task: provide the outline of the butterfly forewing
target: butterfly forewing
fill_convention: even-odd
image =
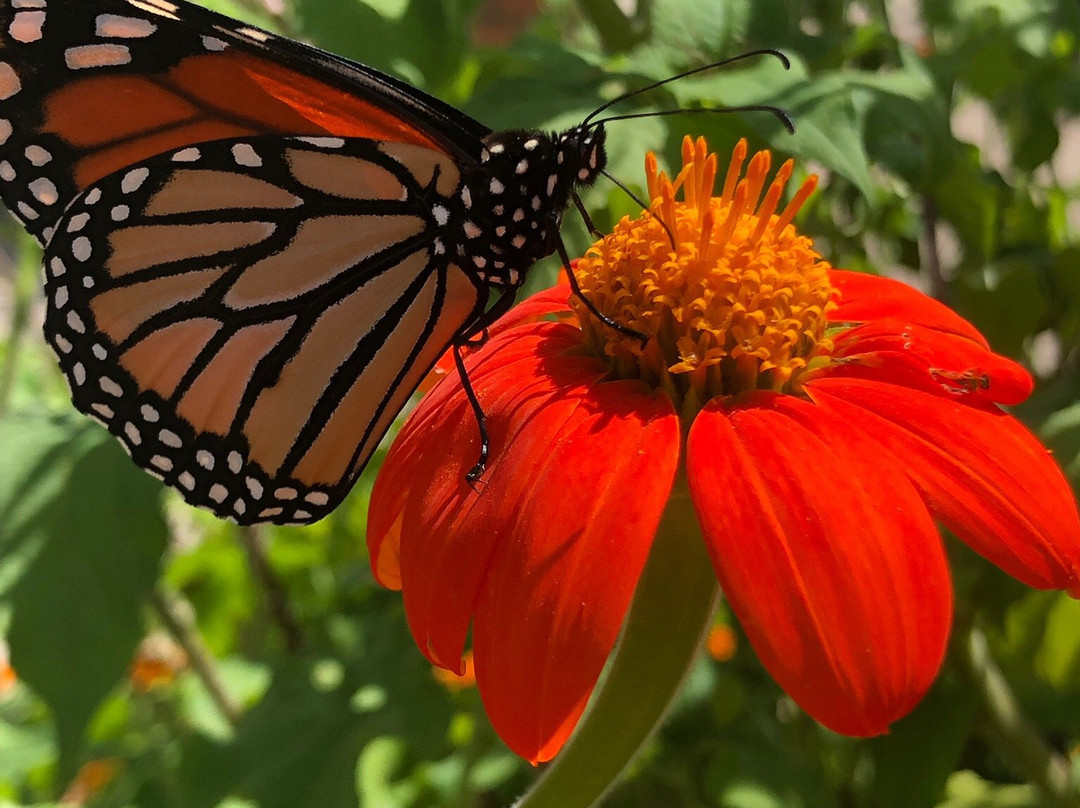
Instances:
[[[43,244],[48,240],[56,221],[72,198],[98,180],[158,154],[194,143],[269,134],[366,138],[422,146],[447,154],[466,155],[488,130],[419,91],[402,92],[397,82],[376,72],[247,26],[195,6],[159,0],[0,0],[0,197]]]
[[[46,251],[47,335],[57,352],[77,406],[106,425],[122,441],[137,463],[174,486],[191,502],[240,521],[309,522],[322,516],[340,501],[415,386],[449,343],[482,312],[487,294],[475,277],[451,262],[432,239],[434,207],[451,206],[459,178],[453,164],[437,152],[417,146],[335,138],[284,138],[264,136],[201,144],[154,157],[100,180],[79,196],[60,221]]]

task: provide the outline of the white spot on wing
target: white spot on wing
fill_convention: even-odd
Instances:
[[[12,123],[6,119],[0,119],[0,146],[7,142],[13,131]]]
[[[11,163],[5,160],[6,161],[0,161],[0,179],[2,179],[9,182],[15,179],[16,173]]]
[[[41,177],[34,180],[29,183],[29,189],[36,200],[42,204],[47,205],[53,205],[59,200],[58,191],[54,183],[46,177]]]
[[[145,181],[149,176],[149,169],[144,166],[133,169],[126,174],[121,181],[121,191],[126,194],[132,193],[138,189]]]
[[[8,32],[12,39],[21,43],[28,43],[37,41],[42,38],[42,27],[45,20],[45,10],[30,10],[17,12],[9,26]]]
[[[31,221],[38,219],[38,213],[24,201],[20,201],[17,205],[17,209],[24,219]]]
[[[130,210],[128,206],[122,204],[114,206],[110,212],[110,218],[114,221],[118,222],[126,220],[130,214]]]
[[[215,37],[209,36],[203,36],[202,39],[203,46],[207,51],[218,52],[223,51],[228,46],[225,42]]]
[[[191,473],[186,471],[178,475],[177,482],[181,487],[189,491],[193,490],[195,486],[195,480]]]
[[[26,147],[24,154],[28,161],[36,167],[40,167],[46,164],[52,159],[52,155],[45,149],[38,145],[33,144]]]
[[[240,143],[232,146],[231,151],[234,159],[238,165],[250,167],[260,167],[263,163],[262,158],[258,155],[250,144],[244,143]]]
[[[8,63],[4,62],[0,62],[0,100],[5,100],[13,96],[19,92],[22,87],[20,79],[13,67]]]
[[[501,194],[505,189],[505,185],[496,178],[491,178],[489,189],[492,194]]]
[[[71,252],[78,262],[85,262],[92,256],[92,246],[90,241],[86,236],[81,236],[74,239],[71,244]]]
[[[157,30],[157,25],[145,19],[111,14],[100,14],[96,20],[96,33],[98,37],[115,38],[141,38],[149,36]]]
[[[94,205],[100,200],[102,193],[100,188],[96,187],[88,191],[84,199],[84,204],[88,206]]]
[[[103,376],[99,380],[99,385],[103,392],[118,398],[122,396],[123,390],[121,386],[111,378]]]
[[[270,34],[258,29],[250,27],[241,27],[236,32],[258,42],[267,42],[270,38]]]
[[[171,471],[173,467],[173,463],[171,459],[163,455],[153,455],[149,461],[151,465],[165,472]]]
[[[143,404],[140,409],[140,414],[145,421],[152,423],[158,421],[160,416],[157,410],[149,404]]]
[[[209,490],[209,497],[215,502],[220,504],[228,497],[228,491],[225,486],[219,483],[215,483]]]
[[[165,0],[127,0],[131,5],[142,10],[165,17],[176,19],[175,13],[178,11],[178,6]]]
[[[196,454],[196,462],[203,468],[209,471],[213,470],[215,463],[215,459],[212,453],[206,450],[199,450]]]
[[[161,429],[158,435],[160,442],[164,445],[170,448],[180,448],[182,445],[182,440],[176,433],[168,429]]]
[[[432,209],[432,215],[438,225],[442,226],[446,224],[449,218],[449,212],[446,207],[439,205],[434,205]]]
[[[74,311],[69,311],[67,315],[66,321],[70,329],[76,333],[81,334],[85,333],[85,324],[79,315]]]
[[[132,60],[130,49],[125,45],[107,43],[69,47],[65,52],[65,63],[72,70],[96,68],[129,64]]]
[[[124,432],[131,444],[137,446],[141,444],[142,440],[141,433],[136,425],[129,421],[124,425]]]
[[[193,162],[199,160],[201,156],[200,150],[196,147],[189,147],[180,150],[173,154],[171,158],[172,162]]]

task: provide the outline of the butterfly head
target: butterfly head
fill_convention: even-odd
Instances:
[[[606,133],[602,125],[580,126],[565,131],[556,137],[557,161],[565,166],[567,174],[572,173],[574,184],[587,186],[592,184],[606,165],[606,154],[605,149]]]

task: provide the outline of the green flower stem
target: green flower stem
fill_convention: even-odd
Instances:
[[[1058,808],[1077,808],[1080,804],[1080,789],[1071,779],[1069,763],[1049,747],[1027,722],[1002,672],[992,658],[985,635],[975,624],[957,625],[957,635],[953,642],[956,666],[973,688],[983,709],[986,720],[984,735],[1006,763],[1014,768],[1039,789],[1048,805]]]
[[[608,671],[569,742],[514,808],[584,808],[599,802],[659,724],[695,660],[705,633],[712,623],[720,590],[691,504],[685,480],[679,478],[668,503]]]

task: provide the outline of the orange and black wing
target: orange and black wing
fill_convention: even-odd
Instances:
[[[342,499],[407,397],[443,350],[481,316],[488,292],[483,279],[454,265],[437,236],[439,222],[460,192],[460,169],[477,158],[486,129],[456,110],[376,71],[263,32],[189,4],[167,0],[0,0],[0,196],[45,247],[46,337],[57,353],[77,407],[107,425],[141,466],[180,491],[188,501],[239,521],[309,522],[326,514]]]
[[[488,293],[477,277],[449,260],[432,234],[441,201],[449,207],[459,179],[453,163],[422,146],[343,138],[286,138],[264,135],[189,146],[148,159],[97,181],[70,205],[46,249],[47,338],[56,350],[77,406],[109,427],[138,464],[180,491],[188,501],[240,522],[304,523],[323,517],[343,498],[412,390],[455,337],[482,313]]]
[[[365,138],[427,147],[460,162],[475,159],[488,129],[452,107],[375,70],[245,25],[181,0],[0,0],[0,197],[43,244],[68,202],[96,181],[155,155],[200,142],[267,134]]]

